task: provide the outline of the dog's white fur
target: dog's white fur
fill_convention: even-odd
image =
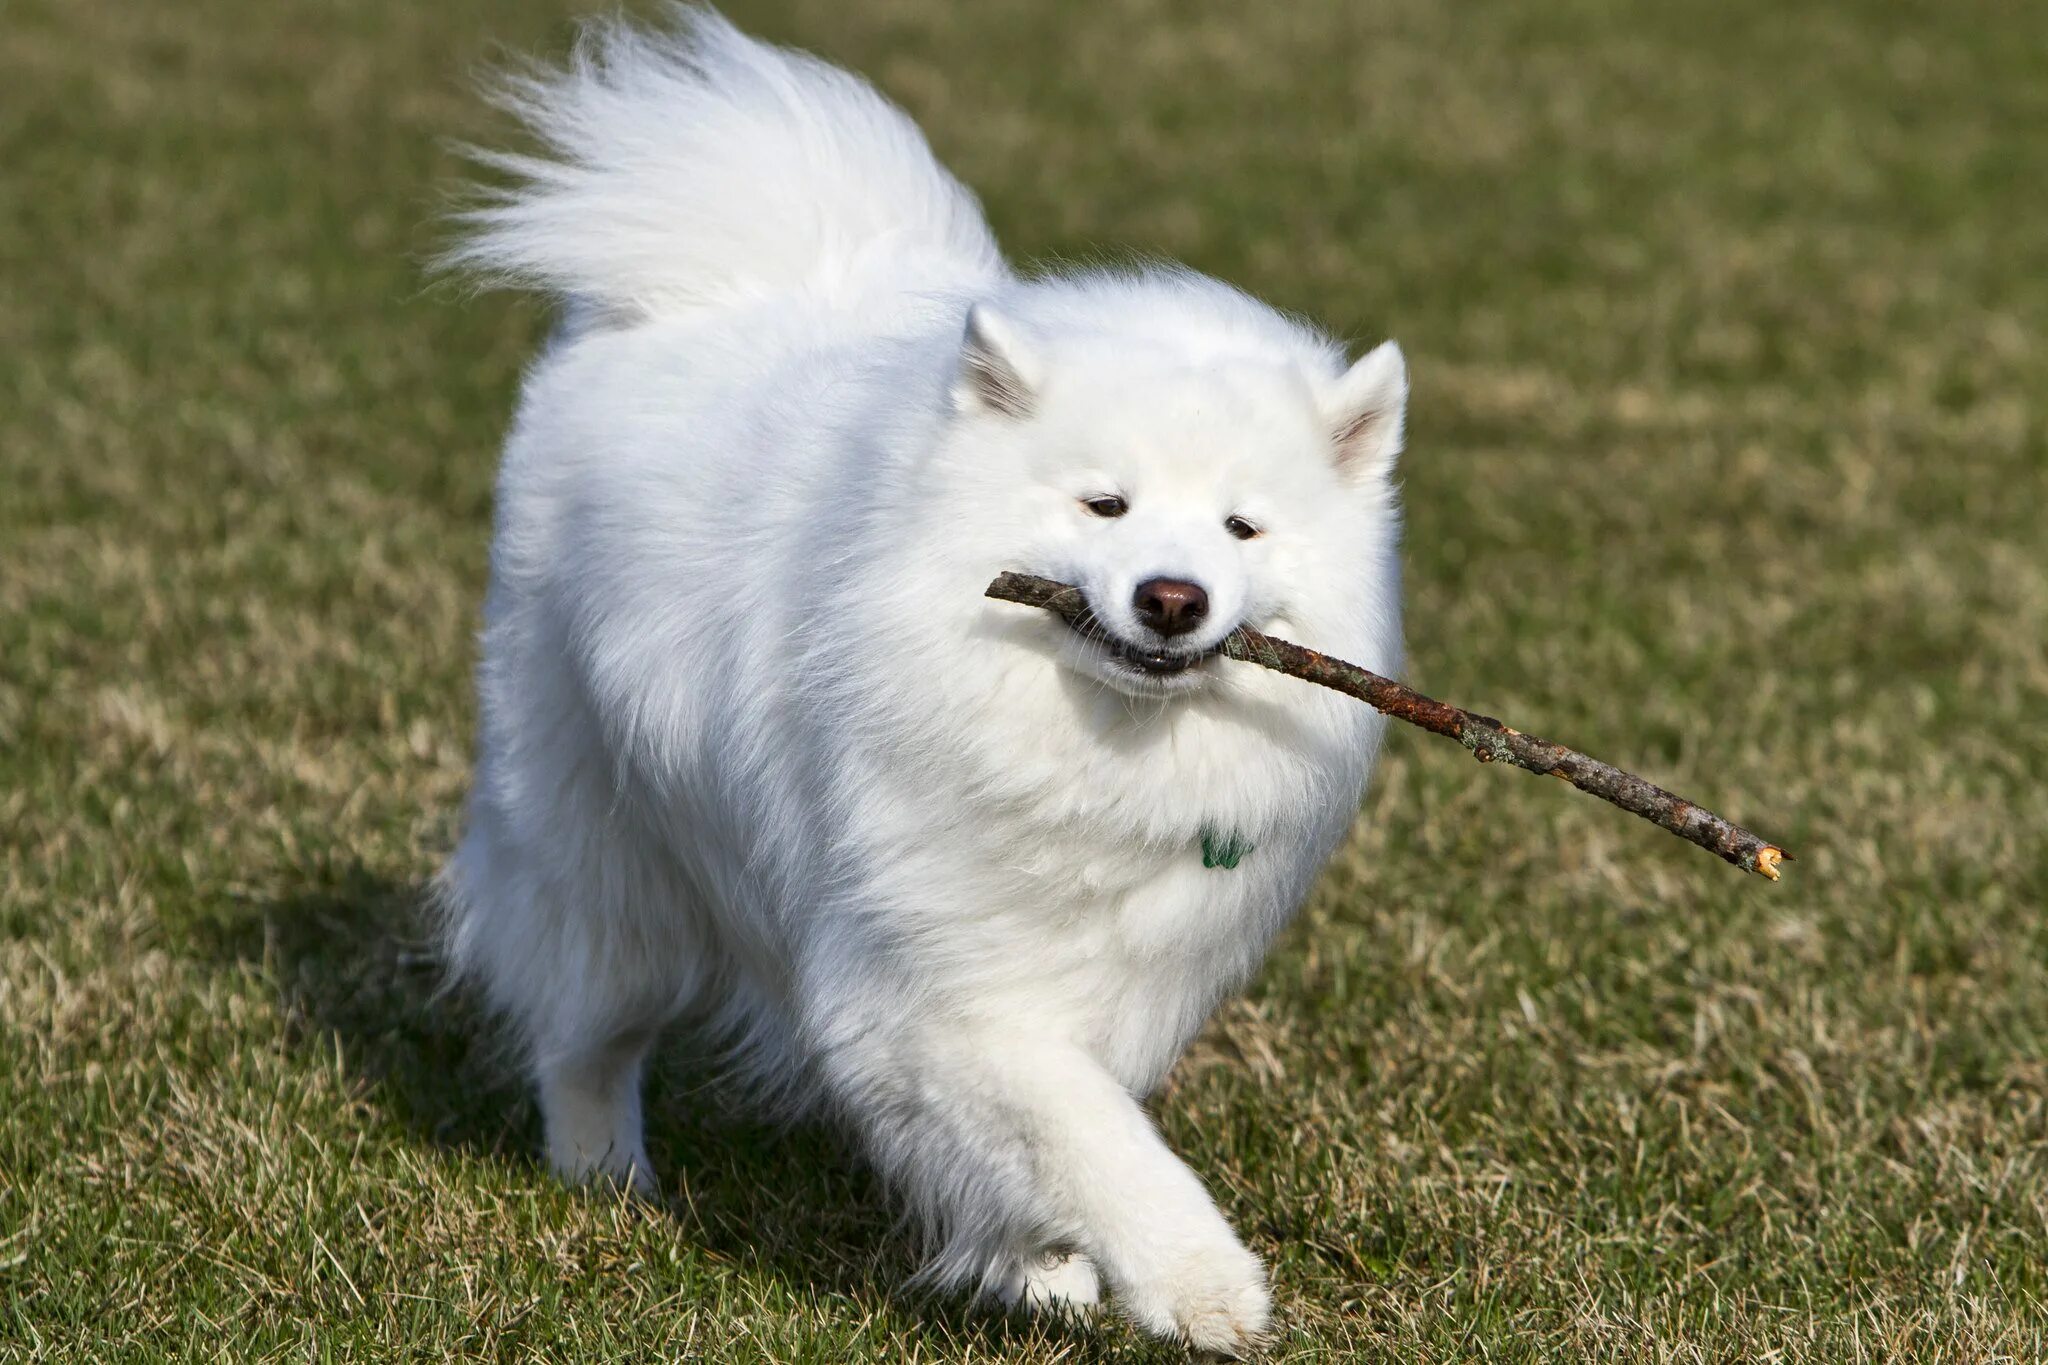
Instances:
[[[1139,1325],[1216,1352],[1242,1350],[1269,1318],[1264,1273],[1139,1107],[1213,1008],[1246,980],[1353,819],[1382,728],[1374,712],[1330,692],[1214,657],[1174,675],[1147,674],[1047,613],[983,598],[998,570],[1020,569],[1081,585],[1107,636],[1144,648],[1207,649],[1241,621],[1392,673],[1399,667],[1397,513],[1390,479],[1405,413],[1405,364],[1389,343],[1347,369],[1338,346],[1237,291],[1179,268],[1021,280],[1005,266],[972,196],[936,164],[915,125],[854,76],[747,38],[711,13],[679,9],[673,33],[598,26],[567,68],[514,79],[506,97],[545,146],[542,156],[487,156],[519,182],[472,216],[460,264],[564,299],[569,320],[529,375],[502,469],[480,669],[481,735],[467,832],[442,878],[450,958],[518,1028],[537,1084],[554,1166],[652,1186],[638,1097],[643,1059],[664,1024],[693,1019],[786,1111],[823,1110],[847,1125],[933,1237],[932,1275],[1026,1305],[1092,1306],[1100,1277]],[[1195,636],[1162,641],[1133,612],[1134,586],[1161,574],[1205,586],[1213,611]],[[1204,866],[1204,835],[1253,847],[1235,869]],[[1081,498],[1124,497],[1127,515],[1101,518]],[[1235,514],[1263,532],[1241,541],[1224,524]]]

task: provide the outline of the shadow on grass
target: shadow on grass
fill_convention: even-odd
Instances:
[[[253,970],[279,994],[295,1048],[324,1057],[338,1053],[371,1103],[423,1143],[468,1157],[504,1161],[518,1169],[512,1179],[552,1180],[538,1156],[539,1122],[514,1056],[471,998],[447,988],[429,936],[425,887],[400,884],[357,867],[315,874],[315,886],[262,903],[260,912],[217,925],[203,935],[220,959]],[[957,1347],[973,1343],[997,1352],[1058,1328],[1011,1319],[976,1308],[961,1295],[931,1295],[903,1288],[916,1266],[907,1238],[879,1187],[837,1135],[814,1124],[786,1130],[748,1118],[742,1099],[687,1052],[687,1037],[670,1037],[650,1066],[646,1098],[649,1149],[661,1180],[663,1205],[682,1237],[713,1257],[776,1280],[800,1302],[841,1295],[867,1305],[886,1298]],[[1091,1359],[1089,1332],[1075,1341]]]

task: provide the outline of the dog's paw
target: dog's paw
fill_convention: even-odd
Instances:
[[[1077,1252],[1050,1250],[1025,1258],[1008,1277],[994,1288],[994,1297],[1006,1308],[1035,1314],[1046,1313],[1079,1316],[1091,1314],[1100,1303],[1101,1291],[1097,1271],[1087,1256]]]
[[[1271,1318],[1271,1300],[1262,1263],[1252,1253],[1235,1243],[1177,1257],[1157,1279],[1121,1294],[1124,1308],[1139,1325],[1160,1336],[1178,1336],[1197,1352],[1234,1359],[1243,1358],[1265,1339]]]
[[[1179,1326],[1192,1349],[1231,1359],[1241,1359],[1266,1340],[1271,1322],[1271,1296],[1261,1269],[1250,1280],[1231,1286],[1220,1286],[1211,1294],[1196,1296],[1182,1305]]]
[[[658,1187],[651,1163],[643,1150],[621,1151],[610,1149],[595,1157],[575,1148],[550,1150],[550,1163],[558,1178],[567,1184],[603,1190],[614,1190],[649,1200],[658,1198]]]

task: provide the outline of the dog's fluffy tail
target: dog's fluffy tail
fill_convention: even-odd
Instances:
[[[552,292],[576,309],[624,319],[724,306],[798,289],[832,295],[874,288],[878,280],[913,289],[975,288],[1005,271],[976,199],[937,163],[917,126],[863,81],[808,56],[754,41],[709,9],[676,5],[668,31],[649,32],[616,20],[591,25],[565,68],[533,68],[503,77],[495,95],[536,137],[542,149],[533,154],[476,150],[477,159],[515,179],[459,217],[468,230],[444,262],[489,281]]]

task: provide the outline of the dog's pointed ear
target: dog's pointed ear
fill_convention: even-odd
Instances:
[[[997,414],[1015,419],[1029,417],[1034,409],[1040,375],[1036,359],[1010,322],[985,304],[976,303],[968,313],[961,351],[959,371],[953,385],[953,400],[957,411]]]
[[[1404,355],[1394,342],[1387,341],[1368,352],[1331,386],[1324,400],[1324,411],[1335,446],[1337,466],[1349,480],[1360,483],[1389,476],[1403,446],[1408,389],[1407,370]]]

